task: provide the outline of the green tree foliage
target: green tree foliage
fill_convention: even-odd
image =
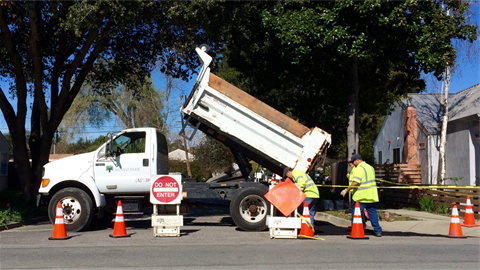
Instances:
[[[205,182],[207,180],[207,176],[204,175],[202,171],[202,165],[200,162],[196,162],[193,160],[194,161],[190,161],[190,167],[192,175],[192,178],[196,178],[197,180],[201,182]],[[188,176],[186,162],[178,160],[169,160],[169,171],[172,172],[178,172],[183,173],[187,178]]]
[[[91,140],[81,137],[76,140],[77,141],[71,142],[63,139],[62,135],[58,137],[58,142],[55,138],[55,146],[57,154],[78,154],[90,152],[94,151],[97,149],[108,140],[108,136],[104,136],[102,135],[95,139]]]
[[[420,90],[424,88],[419,84],[420,72],[434,72],[439,79],[446,66],[454,61],[455,51],[451,43],[452,39],[468,39],[471,43],[476,37],[475,28],[465,22],[465,12],[468,6],[459,1],[390,1],[386,3],[379,1],[325,1],[320,4],[313,1],[292,1],[277,2],[273,10],[268,10],[263,13],[263,21],[268,29],[272,29],[283,46],[296,52],[292,62],[301,64],[305,59],[312,60],[318,50],[329,52],[335,61],[349,72],[350,84],[348,115],[347,142],[348,154],[358,153],[359,99],[367,100],[369,107],[376,108],[371,104],[390,104],[395,97],[403,94],[412,86]],[[393,82],[401,82],[389,89],[384,86]],[[367,84],[362,83],[361,77],[369,79]],[[454,10],[452,17],[445,10]],[[377,95],[382,92],[387,95]]]
[[[190,148],[190,152],[195,156],[194,160],[192,161],[193,167],[197,166],[201,169],[202,177],[198,179],[203,179],[207,180],[212,177],[212,174],[216,172],[221,173],[225,172],[229,172],[233,170],[232,166],[235,161],[232,154],[230,149],[218,141],[205,135],[204,139],[199,144],[194,146]],[[192,170],[192,176],[193,174],[193,168]]]
[[[232,166],[235,161],[230,149],[218,141],[207,136],[203,136],[199,142],[195,146],[190,147],[189,151],[195,158],[189,160],[192,177],[201,182],[204,182],[213,176],[212,173],[221,173],[234,171]],[[173,160],[169,160],[169,168],[170,172],[179,172],[188,175],[187,166],[185,161]],[[184,150],[183,139],[178,139],[169,144],[169,152],[178,149]]]
[[[9,89],[0,89],[0,106],[8,126],[12,138],[15,167],[21,183],[24,198],[33,199],[39,186],[43,165],[47,162],[54,134],[87,78],[95,91],[107,93],[120,84],[131,87],[129,78],[133,77],[141,81],[145,78],[157,63],[161,63],[161,71],[176,78],[188,79],[198,63],[192,48],[197,44],[205,43],[216,43],[207,38],[206,31],[200,31],[204,17],[196,17],[196,13],[209,6],[211,2],[183,2],[155,1],[151,2],[137,1],[10,1],[0,3],[0,76],[11,84]],[[31,133],[27,148],[27,135],[25,127],[28,112],[31,112]],[[16,106],[10,102],[9,97],[16,97]],[[32,104],[27,104],[27,96],[34,98]],[[176,6],[181,6],[182,12],[177,12]]]
[[[473,41],[476,37],[476,27],[465,22],[465,14],[468,4],[457,1],[289,1],[285,2],[251,2],[240,5],[229,3],[229,16],[224,24],[229,34],[229,40],[223,54],[228,58],[228,66],[235,69],[244,83],[244,89],[276,108],[284,108],[285,112],[309,126],[319,126],[332,133],[334,144],[340,143],[348,132],[348,152],[358,151],[358,131],[373,128],[367,124],[377,121],[363,121],[360,112],[370,115],[384,114],[392,102],[408,92],[419,92],[426,86],[420,76],[422,72],[428,73],[433,72],[439,79],[446,65],[453,61],[456,52],[451,43],[452,38]],[[451,9],[453,15],[446,15],[446,9]]]

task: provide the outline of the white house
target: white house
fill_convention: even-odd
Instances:
[[[186,156],[185,151],[180,149],[177,149],[168,153],[168,159],[171,160],[175,160],[186,161]],[[189,161],[192,161],[194,158],[194,156],[190,153],[188,153],[188,157]]]
[[[397,103],[392,113],[387,115],[374,144],[375,164],[394,163],[408,163],[412,158],[421,165],[423,184],[437,184],[439,161],[439,149],[442,111],[438,94],[409,94],[408,98]],[[471,185],[480,185],[480,83],[457,93],[450,94],[448,102],[449,110],[449,119],[447,131],[446,162],[446,184]],[[406,126],[408,122],[408,117],[417,124],[405,134],[404,130],[409,130]],[[406,145],[410,139],[411,148]]]
[[[8,186],[8,171],[9,155],[11,147],[9,143],[7,141],[1,131],[0,133],[0,191],[2,191],[7,190]]]

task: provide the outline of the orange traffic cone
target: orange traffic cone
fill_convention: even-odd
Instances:
[[[301,224],[301,229],[299,234],[298,237],[303,238],[313,238],[314,236],[314,231],[313,226],[310,221],[310,217],[308,203],[304,201],[303,216]]]
[[[474,215],[471,202],[469,196],[467,196],[466,209],[464,220],[464,222],[462,225],[462,226],[469,227],[476,227],[480,226],[479,224],[476,224]]]
[[[449,231],[449,237],[458,238],[465,238],[463,235],[460,223],[458,211],[456,203],[453,203],[452,215],[451,220]]]
[[[365,237],[365,233],[364,232],[362,219],[359,202],[356,202],[355,206],[353,222],[352,226],[351,235],[346,238],[353,239],[369,239],[369,237]]]
[[[48,238],[50,240],[63,240],[71,238],[67,236],[66,229],[64,221],[63,210],[61,202],[58,202],[57,206],[55,223],[52,237]]]
[[[115,220],[113,234],[109,236],[112,237],[117,238],[126,237],[130,237],[130,235],[126,233],[126,229],[124,219],[123,210],[121,201],[118,201],[116,216]]]
[[[272,185],[275,181],[275,175],[273,172],[272,177],[270,181]]]

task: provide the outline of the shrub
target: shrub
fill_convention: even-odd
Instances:
[[[13,211],[9,205],[8,205],[6,210],[2,211],[0,211],[0,225],[6,225],[11,222],[18,222],[22,221],[22,218],[20,213],[14,210]]]
[[[423,211],[429,212],[433,212],[435,208],[435,204],[433,198],[429,197],[431,196],[424,195],[420,198],[419,202],[421,211],[422,210]]]
[[[2,191],[0,194],[0,225],[5,225],[12,222],[21,222],[29,219],[43,216],[47,216],[47,207],[43,206],[38,208],[33,202],[27,202],[23,201],[21,192],[13,191]]]
[[[438,213],[443,214],[447,214],[449,212],[449,208],[447,207],[446,203],[442,203],[437,205],[437,209],[436,209]]]

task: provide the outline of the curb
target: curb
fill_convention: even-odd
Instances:
[[[336,217],[332,215],[325,213],[322,212],[318,212],[315,214],[315,218],[320,220],[325,221],[332,224],[332,225],[345,227],[349,227],[351,224],[351,222],[342,218]]]
[[[18,222],[10,223],[6,225],[0,225],[0,231],[2,231],[20,227],[24,225],[29,225],[36,224],[40,222],[44,222],[49,220],[47,216],[43,216],[45,217],[39,217],[26,220],[22,222]]]
[[[15,228],[20,227],[23,225],[21,222],[18,222],[14,223],[10,223],[6,225],[0,225],[0,231],[2,231]]]
[[[325,213],[321,212],[317,212],[315,215],[315,218],[329,223],[335,226],[344,227],[350,227],[351,225],[351,221],[341,218]],[[370,225],[366,225],[366,229],[373,230],[373,229]]]

